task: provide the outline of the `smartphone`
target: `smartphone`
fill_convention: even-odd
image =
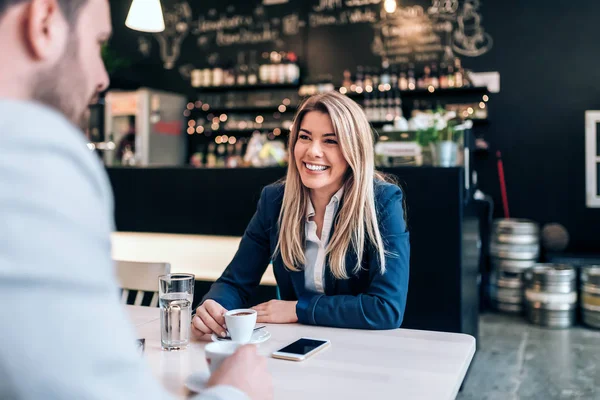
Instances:
[[[307,338],[301,338],[296,341],[281,349],[273,353],[271,357],[295,361],[302,361],[330,345],[330,341],[325,339]]]

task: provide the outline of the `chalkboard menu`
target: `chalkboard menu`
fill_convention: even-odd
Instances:
[[[492,38],[484,29],[479,0],[241,0],[232,1],[212,0],[193,1],[163,0],[166,28],[164,32],[152,35],[123,30],[129,35],[135,35],[138,54],[161,65],[171,78],[176,73],[181,81],[189,83],[191,71],[198,68],[219,67],[244,63],[261,63],[261,57],[273,51],[293,52],[298,57],[304,80],[330,79],[339,85],[344,70],[355,70],[359,66],[379,67],[383,64],[414,64],[417,68],[425,63],[442,62],[445,57],[476,57],[489,51],[493,44]]]
[[[417,66],[427,63],[443,61],[444,57],[450,59],[456,55],[474,57],[485,53],[492,48],[492,37],[483,29],[479,0],[403,0],[399,2],[392,0],[312,0],[308,16],[309,36],[308,43],[309,73],[319,76],[331,74],[336,78],[340,77],[344,69],[354,70],[358,65],[380,66],[382,64],[413,64]],[[310,64],[312,58],[324,61],[320,63]],[[392,2],[393,11],[386,6]]]
[[[164,69],[178,72],[181,78],[189,82],[192,70],[209,67],[223,67],[242,64],[260,63],[263,55],[273,51],[293,52],[299,59],[304,59],[304,33],[306,25],[303,9],[307,8],[303,0],[273,1],[234,1],[209,0],[197,1],[184,1],[162,0],[166,28],[164,32],[152,35],[135,33],[138,37],[138,51],[148,58],[159,57]]]

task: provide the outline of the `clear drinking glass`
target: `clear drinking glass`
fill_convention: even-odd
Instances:
[[[185,348],[189,343],[191,331],[191,315],[194,290],[195,276],[191,274],[168,274],[159,277],[159,294],[161,337],[162,348],[166,350],[177,350]]]

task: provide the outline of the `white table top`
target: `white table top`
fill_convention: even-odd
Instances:
[[[271,339],[259,346],[259,353],[266,356],[301,337],[325,338],[331,340],[331,347],[302,362],[294,362],[269,358],[268,365],[273,377],[275,389],[275,399],[293,400],[300,399],[320,400],[347,399],[395,399],[442,400],[455,398],[475,352],[475,339],[469,335],[400,329],[385,331],[372,331],[326,328],[294,324],[281,325],[268,325],[266,329],[272,334]],[[185,350],[173,352],[162,351],[160,344],[160,333],[159,310],[128,306],[128,310],[133,320],[147,322],[137,326],[138,337],[146,339],[145,356],[157,378],[174,394],[185,396],[187,392],[184,386],[185,379],[193,372],[208,370],[204,356],[205,342],[192,342]]]
[[[116,232],[111,235],[112,247],[112,257],[116,260],[147,262],[167,262],[171,264],[171,272],[182,273],[193,273],[198,280],[211,281],[218,279],[232,259],[238,249],[241,237],[150,233]],[[276,282],[270,265],[262,278],[261,284],[275,286]]]

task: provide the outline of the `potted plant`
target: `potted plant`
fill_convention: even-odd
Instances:
[[[460,120],[456,118],[456,113],[453,111],[448,112],[440,108],[434,113],[420,113],[410,120],[414,128],[417,132],[417,142],[424,150],[428,149],[430,151],[433,165],[445,167],[457,166],[459,157],[458,156],[459,142],[462,137],[462,131],[467,127],[460,124]]]

